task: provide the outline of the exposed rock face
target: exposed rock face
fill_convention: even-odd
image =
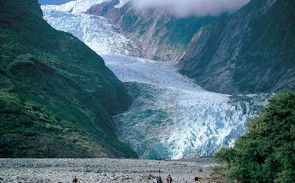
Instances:
[[[217,18],[212,17],[198,18],[194,17],[184,18],[177,18],[166,14],[160,9],[156,9],[140,12],[133,9],[131,3],[128,3],[121,8],[114,8],[114,5],[118,3],[118,1],[114,0],[113,1],[107,2],[94,6],[87,11],[86,13],[104,16],[110,19],[114,24],[118,26],[118,30],[124,35],[134,41],[139,45],[141,52],[138,56],[155,60],[171,60],[175,61],[183,56],[192,37],[201,27],[210,23]]]
[[[208,90],[226,93],[242,93],[273,92],[282,90],[295,89],[295,67],[294,63],[295,55],[295,15],[294,11],[295,5],[295,1],[291,0],[253,0],[234,14],[228,17],[221,19],[212,25],[203,28],[195,34],[184,57],[178,63],[179,71],[189,77],[194,79],[200,85]]]
[[[257,114],[259,110],[265,103],[268,97],[263,95],[257,96],[253,95],[245,98],[235,98],[235,101],[227,95],[208,92],[192,82],[192,80],[178,73],[172,62],[159,62],[126,56],[118,55],[114,55],[114,50],[124,50],[123,44],[114,44],[118,38],[117,34],[110,34],[109,28],[113,30],[113,26],[109,26],[105,22],[104,17],[92,15],[86,15],[83,13],[69,13],[68,10],[74,9],[73,11],[78,7],[78,3],[73,7],[67,5],[55,6],[41,6],[44,13],[44,18],[54,27],[76,35],[98,53],[105,48],[108,44],[112,44],[115,49],[111,49],[108,55],[103,56],[107,65],[122,82],[131,82],[126,85],[132,99],[132,104],[128,110],[113,117],[119,139],[129,144],[137,153],[140,158],[157,159],[177,159],[185,157],[194,157],[211,155],[222,147],[231,145],[238,136],[244,132],[244,124]],[[100,7],[101,11],[115,5],[110,3]],[[85,0],[71,1],[84,4]],[[84,37],[89,37],[92,44],[90,44]],[[81,16],[85,17],[83,19],[79,18]],[[97,21],[87,21],[97,19]],[[67,6],[66,11],[63,7]]]

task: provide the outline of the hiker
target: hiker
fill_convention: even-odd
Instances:
[[[169,176],[166,178],[167,183],[172,183],[172,179],[171,175],[167,175]]]
[[[73,183],[78,183],[78,178],[75,176],[72,182]]]
[[[157,183],[163,183],[162,178],[161,180],[161,176],[158,176],[157,179]]]
[[[201,179],[199,177],[195,177],[194,179],[195,181],[199,181]]]

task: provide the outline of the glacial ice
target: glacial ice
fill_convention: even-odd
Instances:
[[[130,94],[134,100],[132,105],[129,110],[113,117],[116,125],[118,136],[121,140],[129,144],[138,154],[141,158],[158,159],[177,159],[185,157],[191,157],[211,155],[223,146],[232,146],[236,138],[243,134],[245,129],[245,123],[258,114],[260,108],[265,105],[269,96],[263,94],[259,95],[237,96],[233,96],[206,91],[188,78],[178,73],[172,62],[160,62],[148,60],[127,56],[133,42],[117,32],[114,27],[106,18],[92,15],[88,15],[84,13],[88,8],[95,4],[103,2],[103,0],[80,0],[57,6],[47,5],[42,7],[44,14],[44,19],[56,29],[71,33],[81,40],[105,59],[106,64],[116,75],[121,81],[125,82]],[[121,1],[122,4],[127,1]]]
[[[114,117],[119,137],[124,141],[130,144],[142,158],[169,159],[177,159],[185,157],[191,157],[211,155],[222,147],[233,145],[234,140],[244,132],[246,123],[258,113],[260,108],[266,105],[267,95],[253,95],[236,97],[228,95],[210,92],[205,90],[186,77],[178,73],[175,67],[169,62],[161,62],[129,57],[130,56],[110,55],[103,55],[107,65],[116,75],[121,81],[129,83],[130,93],[135,96],[134,101],[129,110]],[[133,85],[137,85],[139,91],[137,95]]]
[[[60,5],[45,5],[41,6],[44,8],[45,7],[49,9],[64,12],[68,12],[72,14],[79,14],[84,13],[90,8],[95,5],[100,4],[108,0],[76,0],[74,1],[70,1],[64,4]]]
[[[119,54],[129,54],[128,50],[132,49],[133,45],[132,41],[128,39],[124,36],[116,32],[113,25],[105,18],[100,16],[90,15],[82,13],[78,13],[74,14],[70,12],[66,11],[62,11],[58,8],[52,8],[52,5],[46,5],[42,6],[43,14],[43,18],[53,27],[58,30],[59,30],[71,33],[82,41],[96,52],[99,53],[108,54],[112,53]]]

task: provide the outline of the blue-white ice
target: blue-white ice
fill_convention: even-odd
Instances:
[[[241,97],[237,100],[233,96],[210,92],[206,91],[186,77],[178,73],[173,65],[169,62],[160,62],[128,57],[129,56],[103,55],[107,65],[122,81],[137,83],[138,89],[134,91],[134,84],[130,86],[132,90],[135,99],[130,109],[114,117],[118,131],[118,136],[124,141],[130,144],[142,158],[168,158],[177,159],[185,157],[193,157],[207,155],[211,155],[222,147],[232,145],[235,139],[243,133],[245,129],[245,123],[255,116],[261,106],[266,105],[266,99],[263,95],[259,96],[255,95]]]
[[[80,0],[75,3],[58,6],[42,6],[44,13],[44,18],[56,29],[72,33],[104,58],[107,66],[112,70],[121,81],[126,82],[126,85],[134,99],[133,103],[129,110],[114,117],[118,135],[121,140],[128,143],[138,154],[142,158],[153,158],[176,159],[187,157],[193,157],[207,155],[211,155],[223,146],[230,146],[234,143],[235,139],[243,133],[245,129],[245,124],[257,114],[260,108],[266,104],[267,97],[263,95],[233,96],[210,92],[206,91],[186,77],[179,74],[171,62],[159,62],[126,56],[133,47],[132,41],[115,31],[114,27],[106,18],[84,14],[85,11],[94,4],[94,1],[86,0],[84,1]],[[104,0],[96,0],[97,4]],[[128,1],[121,1],[122,5]]]
[[[41,7],[43,11],[43,18],[53,27],[58,30],[68,32],[72,34],[78,38],[98,53],[103,54],[121,54],[128,55],[130,50],[135,50],[136,53],[136,47],[131,40],[120,34],[116,31],[116,27],[109,23],[109,22],[106,18],[99,16],[91,15],[84,13],[92,6],[100,3],[106,0],[79,0],[77,1],[71,1],[65,4],[61,5],[42,5]]]

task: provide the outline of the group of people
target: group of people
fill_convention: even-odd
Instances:
[[[167,179],[166,177],[166,182],[168,183],[172,183],[172,179],[171,175],[168,175]],[[161,176],[158,176],[157,179],[157,183],[163,183]]]
[[[172,183],[172,179],[171,175],[168,175],[166,179],[166,182],[168,183]],[[157,183],[163,183],[161,176],[158,176],[157,179]],[[79,182],[77,177],[75,176],[73,180],[73,183],[78,183]]]

